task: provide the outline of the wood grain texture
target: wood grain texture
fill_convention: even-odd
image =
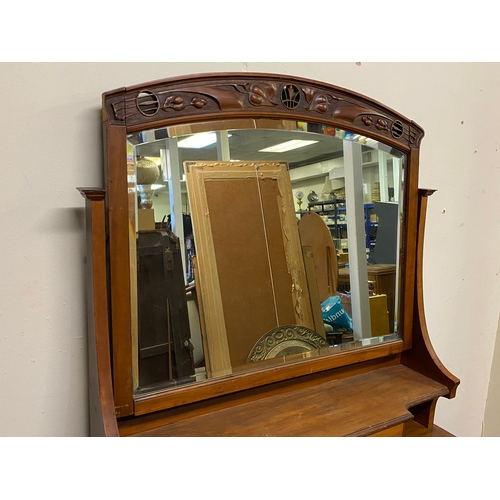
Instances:
[[[402,363],[434,379],[447,386],[449,390],[447,397],[451,399],[455,396],[456,390],[460,382],[442,363],[436,353],[431,343],[426,323],[425,316],[423,290],[423,257],[426,213],[428,198],[434,191],[421,189],[418,193],[419,220],[418,233],[417,255],[415,260],[416,270],[416,291],[414,295],[413,322],[412,348],[404,352],[402,358]]]
[[[248,403],[272,396],[314,386],[320,383],[347,378],[381,368],[395,366],[400,364],[399,354],[381,358],[371,359],[352,365],[312,373],[290,379],[258,386],[253,386],[245,390],[241,388],[237,391],[184,405],[171,407],[167,409],[154,412],[148,411],[134,417],[125,419],[119,421],[120,435],[126,436],[178,422],[186,419],[229,408],[239,404]],[[144,409],[139,403],[136,408]]]
[[[126,150],[126,127],[106,124],[105,161],[107,168],[106,184],[107,188],[108,228],[110,261],[109,259],[112,338],[113,375],[115,404],[118,416],[125,416],[133,414],[133,392],[134,388],[132,355],[133,349],[131,320],[134,313],[132,310],[130,256],[130,239],[131,231],[130,226]]]
[[[90,436],[118,436],[118,430],[114,404],[111,371],[111,356],[109,342],[106,257],[105,209],[104,202],[105,194],[104,190],[92,189],[80,189],[81,194],[86,198],[86,210],[87,284],[88,338],[89,376],[89,402]]]
[[[410,349],[412,345],[413,323],[413,314],[415,291],[416,287],[415,274],[417,247],[418,219],[419,215],[418,204],[419,154],[419,149],[412,148],[409,153],[407,161],[407,166],[405,174],[405,189],[403,210],[404,216],[404,222],[402,228],[402,244],[400,250],[400,255],[402,263],[402,275],[400,285],[402,292],[400,296],[401,302],[400,329],[404,343],[405,349]]]
[[[368,362],[379,359],[381,363],[394,360],[394,356],[399,356],[403,348],[402,341],[393,341],[374,346],[356,349],[352,351],[340,352],[327,356],[321,356],[291,363],[262,368],[258,371],[251,371],[224,378],[211,380],[199,385],[193,385],[149,395],[135,397],[135,414],[139,415],[171,408],[214,398],[291,379],[328,370],[347,367],[356,367],[358,363]]]
[[[424,427],[423,425],[419,424],[413,420],[410,420],[406,422],[405,421],[403,435],[405,437],[455,437],[454,435],[438,426],[434,425],[429,428]]]
[[[412,419],[412,415],[406,408],[445,395],[449,392],[445,386],[401,365],[377,369],[359,375],[317,384],[313,386],[278,394],[211,413],[190,418],[154,429],[138,433],[137,436],[296,436],[362,436],[379,432]]]
[[[308,284],[311,308],[314,324],[314,330],[318,333],[326,340],[326,336],[325,327],[322,315],[321,306],[321,302],[319,294],[316,270],[315,271],[314,257],[310,246],[302,246],[305,271]]]
[[[212,73],[191,75],[148,82],[103,93],[104,108],[112,123],[127,124],[128,131],[137,131],[160,127],[167,121],[170,125],[180,125],[192,122],[253,118],[279,118],[313,122],[330,122],[334,126],[374,138],[406,152],[410,146],[418,146],[424,131],[415,123],[385,105],[353,91],[314,80],[279,74],[241,72],[237,73]],[[138,104],[138,97],[144,91],[149,92],[151,97],[157,104],[157,110],[145,115]]]

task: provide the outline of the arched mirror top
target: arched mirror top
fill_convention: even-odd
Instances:
[[[193,75],[156,81],[103,93],[103,108],[107,111],[104,120],[115,125],[123,125],[130,132],[180,123],[250,117],[266,117],[301,120],[307,122],[326,123],[373,138],[406,152],[411,148],[418,148],[424,133],[418,125],[386,106],[362,95],[336,86],[293,76],[258,73],[220,73]]]

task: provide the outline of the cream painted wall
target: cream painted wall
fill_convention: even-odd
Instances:
[[[487,395],[484,423],[483,435],[486,437],[496,437],[500,436],[500,342],[498,341],[500,330],[500,320],[499,322],[497,332],[497,340],[495,344],[489,387]]]
[[[420,186],[439,189],[429,200],[424,280],[427,321],[434,347],[447,368],[462,380],[455,400],[438,402],[436,422],[459,436],[477,436],[481,434],[500,309],[500,214],[499,205],[500,167],[496,121],[500,113],[500,64],[494,64],[302,63],[233,63],[160,63],[0,64],[2,198],[0,207],[0,435],[29,436],[81,436],[88,435],[83,200],[75,188],[79,186],[102,186],[100,106],[102,91],[182,74],[216,71],[261,71],[298,75],[329,82],[369,96],[393,108],[420,124],[426,132],[422,147]]]

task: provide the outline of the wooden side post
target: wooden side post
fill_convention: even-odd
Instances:
[[[90,436],[118,436],[118,430],[113,396],[108,317],[107,277],[105,227],[105,191],[98,189],[87,189],[79,188],[80,193],[86,198],[86,209],[87,283],[88,338],[89,384]]]

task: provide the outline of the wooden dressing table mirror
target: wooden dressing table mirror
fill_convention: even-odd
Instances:
[[[433,423],[436,403],[439,397],[453,398],[459,382],[440,362],[430,343],[423,307],[422,264],[426,206],[431,190],[418,189],[419,146],[424,132],[417,124],[374,100],[337,86],[286,75],[248,73],[187,75],[103,93],[105,188],[79,188],[86,200],[89,333],[89,371],[91,436],[417,436],[449,435]],[[314,232],[302,243],[298,223],[312,212],[325,222],[316,241]],[[325,227],[332,239],[324,244]]]

